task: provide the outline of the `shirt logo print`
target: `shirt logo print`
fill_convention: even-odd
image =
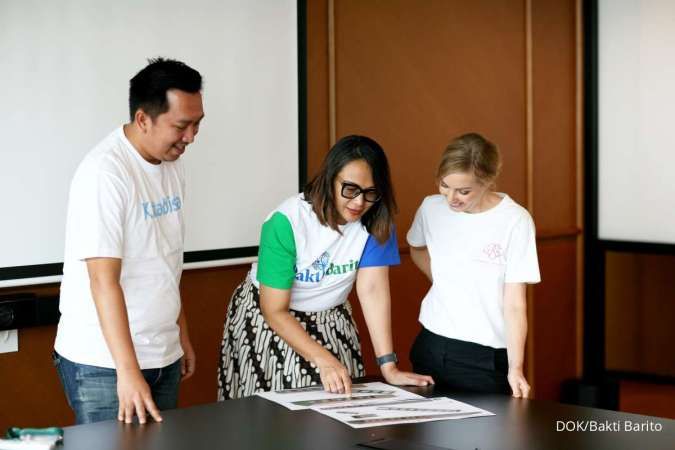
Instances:
[[[312,263],[312,268],[319,271],[324,272],[328,266],[330,256],[328,252],[324,252],[319,258]]]
[[[311,283],[319,283],[326,276],[344,275],[358,269],[359,261],[350,259],[349,263],[343,264],[337,264],[330,262],[330,254],[325,252],[315,260],[308,268],[301,272],[297,272],[297,265],[294,269],[296,272],[295,279],[300,282]]]
[[[182,207],[182,202],[179,196],[175,195],[176,196],[167,196],[156,202],[152,201],[142,202],[141,206],[143,207],[144,220],[154,219],[179,211]]]
[[[495,243],[493,243],[488,245],[483,249],[483,253],[487,255],[489,259],[494,260],[503,256],[503,251],[500,245]]]

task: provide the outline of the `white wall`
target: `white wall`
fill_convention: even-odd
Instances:
[[[655,243],[675,244],[675,3],[671,0],[599,0],[599,7],[599,214],[599,239]]]
[[[267,213],[282,199],[298,191],[298,94],[297,13],[295,0],[144,0],[93,1],[89,0],[4,0],[0,2],[0,191],[3,207],[0,216],[0,268],[62,262],[66,203],[70,179],[79,161],[105,135],[128,120],[128,80],[146,64],[147,57],[162,56],[180,59],[201,72],[204,80],[205,117],[196,140],[184,156],[188,171],[186,251],[234,248],[257,245],[259,228]]]

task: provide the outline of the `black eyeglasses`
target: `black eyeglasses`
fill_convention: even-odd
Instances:
[[[342,181],[341,184],[341,196],[348,199],[354,199],[363,193],[365,202],[373,203],[379,201],[381,198],[381,194],[374,188],[363,189],[359,186],[353,183],[346,182]]]

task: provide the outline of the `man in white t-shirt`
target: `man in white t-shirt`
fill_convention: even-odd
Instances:
[[[179,382],[195,373],[195,356],[189,337],[185,315],[181,307],[179,284],[182,270],[184,233],[183,212],[185,190],[184,169],[180,157],[197,134],[203,114],[200,73],[181,62],[157,57],[131,79],[129,93],[130,122],[113,131],[86,156],[77,169],[71,184],[67,217],[63,281],[61,285],[60,318],[53,357],[69,404],[75,413],[77,424],[117,418],[128,423],[137,415],[140,423],[145,423],[148,412],[156,421],[161,421],[159,410],[175,408]]]

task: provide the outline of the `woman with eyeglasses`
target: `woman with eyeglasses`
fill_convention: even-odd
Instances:
[[[540,282],[534,224],[529,212],[505,194],[494,191],[494,184],[500,168],[500,157],[497,147],[479,134],[469,133],[454,139],[446,148],[441,158],[436,177],[439,194],[426,197],[419,208],[407,236],[412,260],[433,284],[422,302],[419,319],[422,329],[411,350],[410,357],[414,370],[433,376],[437,382],[453,389],[510,394],[516,397],[528,397],[530,388],[523,371],[525,344],[527,331],[526,284]]]
[[[250,396],[257,392],[320,385],[328,392],[351,394],[351,379],[365,375],[358,334],[347,297],[355,283],[357,292],[382,374],[386,381],[393,384],[426,385],[434,382],[430,377],[398,370],[392,344],[388,267],[400,263],[393,220],[396,208],[387,159],[381,147],[374,140],[361,136],[348,136],[339,140],[329,152],[318,175],[306,186],[303,193],[287,199],[270,214],[262,226],[258,259],[230,299],[225,323],[218,374],[218,400]]]

